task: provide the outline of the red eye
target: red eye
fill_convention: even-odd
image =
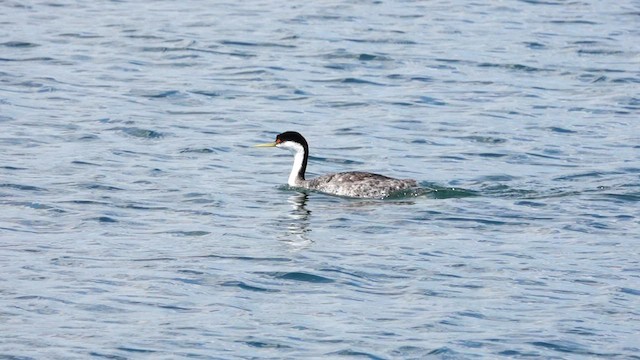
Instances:
[[[276,139],[276,144],[278,144],[282,143],[282,140],[280,139]]]

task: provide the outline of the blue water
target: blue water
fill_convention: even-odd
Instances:
[[[501,2],[325,1],[292,3],[288,1],[211,2],[193,1],[8,1],[0,2],[0,326],[0,359],[133,359],[138,358],[257,359],[346,358],[368,359],[571,358],[640,359],[640,3],[632,0],[580,2],[537,0]],[[381,201],[343,199],[316,193],[301,194],[285,186],[292,159],[286,151],[250,148],[288,129],[302,132],[311,144],[310,176],[354,169],[419,180],[427,193]]]

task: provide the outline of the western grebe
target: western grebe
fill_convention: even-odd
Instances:
[[[315,190],[326,193],[341,196],[361,198],[384,198],[395,192],[418,187],[417,181],[410,179],[397,179],[377,174],[365,172],[346,172],[323,175],[310,180],[305,180],[305,174],[309,153],[307,141],[299,132],[288,131],[277,135],[275,142],[255,145],[257,147],[276,147],[291,150],[294,154],[294,163],[288,181],[289,186]]]

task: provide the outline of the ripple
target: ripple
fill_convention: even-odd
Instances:
[[[595,22],[586,20],[549,20],[551,21],[547,21],[552,24],[569,25],[596,25],[599,23]]]
[[[636,192],[634,193],[612,194],[603,194],[605,197],[619,201],[626,202],[640,202],[640,192]]]
[[[545,44],[537,42],[525,42],[524,45],[531,49],[539,50],[541,49],[545,49],[548,47]]]
[[[549,130],[556,133],[567,134],[573,134],[577,133],[576,131],[559,127],[557,127],[553,126],[555,127],[550,127]]]
[[[365,358],[375,360],[382,360],[386,358],[384,357],[375,355],[369,352],[353,350],[354,349],[345,349],[337,351],[328,353],[325,355],[333,357],[337,356],[342,357],[352,357]]]
[[[364,53],[357,56],[358,60],[363,61],[386,61],[390,60],[389,58],[381,55],[368,54],[364,54]]]
[[[91,351],[93,352],[89,352],[89,355],[93,357],[110,359],[113,360],[127,360],[128,358],[129,357],[111,354],[107,354],[102,352]]]
[[[576,354],[590,356],[611,356],[617,354],[601,354],[589,351],[584,348],[581,344],[573,342],[567,341],[538,341],[530,343],[531,345],[548,349],[556,352]]]
[[[638,296],[640,296],[640,289],[625,288],[621,288],[620,291],[621,292],[627,294]]]
[[[222,259],[231,260],[237,260],[253,262],[289,262],[292,260],[288,258],[270,257],[257,257],[241,256],[237,256],[227,255],[229,256],[221,255],[204,255],[201,257],[210,258]]]
[[[79,185],[80,187],[85,188],[91,190],[115,191],[121,191],[125,190],[123,188],[107,185],[92,183],[88,183],[90,184],[83,184]]]
[[[263,341],[251,340],[253,341],[240,341],[243,343],[251,347],[256,348],[276,349],[280,349],[282,348],[286,349],[290,348],[290,346],[270,341],[271,342]]]
[[[166,232],[164,233],[185,237],[196,237],[205,236],[211,234],[211,232],[205,231],[191,230],[193,231],[172,231]]]
[[[110,130],[120,131],[129,136],[140,138],[151,139],[157,139],[164,138],[165,134],[154,130],[146,129],[135,127],[117,127]]]
[[[8,183],[0,183],[0,188],[6,188],[18,190],[23,191],[44,192],[48,191],[49,190],[40,187],[29,185],[18,184]]]
[[[27,168],[11,166],[0,166],[0,169],[15,171],[18,170],[27,170]]]
[[[185,148],[180,150],[180,153],[199,153],[204,154],[217,153],[216,149],[212,148]]]
[[[39,44],[27,42],[17,41],[7,41],[9,42],[0,43],[0,46],[3,46],[11,48],[32,48],[40,46]]]
[[[447,103],[437,99],[427,96],[421,96],[417,102],[423,104],[438,106],[442,106],[447,105]]]
[[[477,67],[488,67],[499,68],[509,70],[528,72],[548,72],[552,70],[540,68],[519,64],[510,64],[488,63],[480,63]]]
[[[6,58],[0,57],[0,61],[9,62],[48,62],[53,61],[56,59],[49,57],[48,57],[42,56],[44,57],[40,57],[20,58]]]
[[[280,290],[274,289],[269,289],[252,285],[249,285],[243,282],[239,281],[228,281],[223,283],[222,282],[222,286],[228,286],[237,287],[243,290],[246,290],[256,292],[263,292],[267,293],[274,292],[280,292]]]
[[[182,95],[180,91],[176,90],[166,90],[168,91],[163,91],[154,93],[140,94],[140,96],[141,96],[153,99],[169,98],[181,96]]]
[[[96,222],[105,223],[116,223],[119,221],[111,217],[106,216],[102,216],[100,217],[88,219],[89,220],[98,221]]]
[[[576,53],[583,55],[620,55],[625,53],[622,51],[616,50],[596,49],[580,49],[576,51],[578,52]]]
[[[152,354],[158,352],[155,350],[142,348],[126,347],[118,347],[115,349],[122,351],[130,353],[145,354]]]
[[[295,45],[283,44],[267,42],[250,42],[238,41],[224,40],[219,43],[225,45],[237,46],[258,47],[269,47],[282,48],[293,49],[297,47]]]
[[[321,276],[303,272],[276,272],[272,273],[265,273],[275,278],[286,280],[291,280],[300,282],[319,283],[333,283],[334,280]]]
[[[494,137],[488,136],[466,136],[461,138],[467,140],[474,142],[489,144],[502,144],[507,142],[507,140],[503,138]]]

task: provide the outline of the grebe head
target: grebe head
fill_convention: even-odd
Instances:
[[[280,148],[292,150],[295,153],[303,152],[308,154],[308,145],[304,137],[300,133],[292,131],[287,131],[276,136],[275,146]]]
[[[300,181],[305,181],[304,177],[308,159],[308,145],[306,140],[300,133],[293,131],[288,131],[277,135],[275,142],[255,145],[255,147],[276,147],[291,150],[294,154],[294,162],[288,183],[291,186],[299,185]]]
[[[306,140],[300,133],[292,131],[288,131],[277,135],[275,142],[260,144],[254,146],[257,147],[276,147],[293,151],[295,153],[304,152],[305,154],[308,153],[308,145]]]

